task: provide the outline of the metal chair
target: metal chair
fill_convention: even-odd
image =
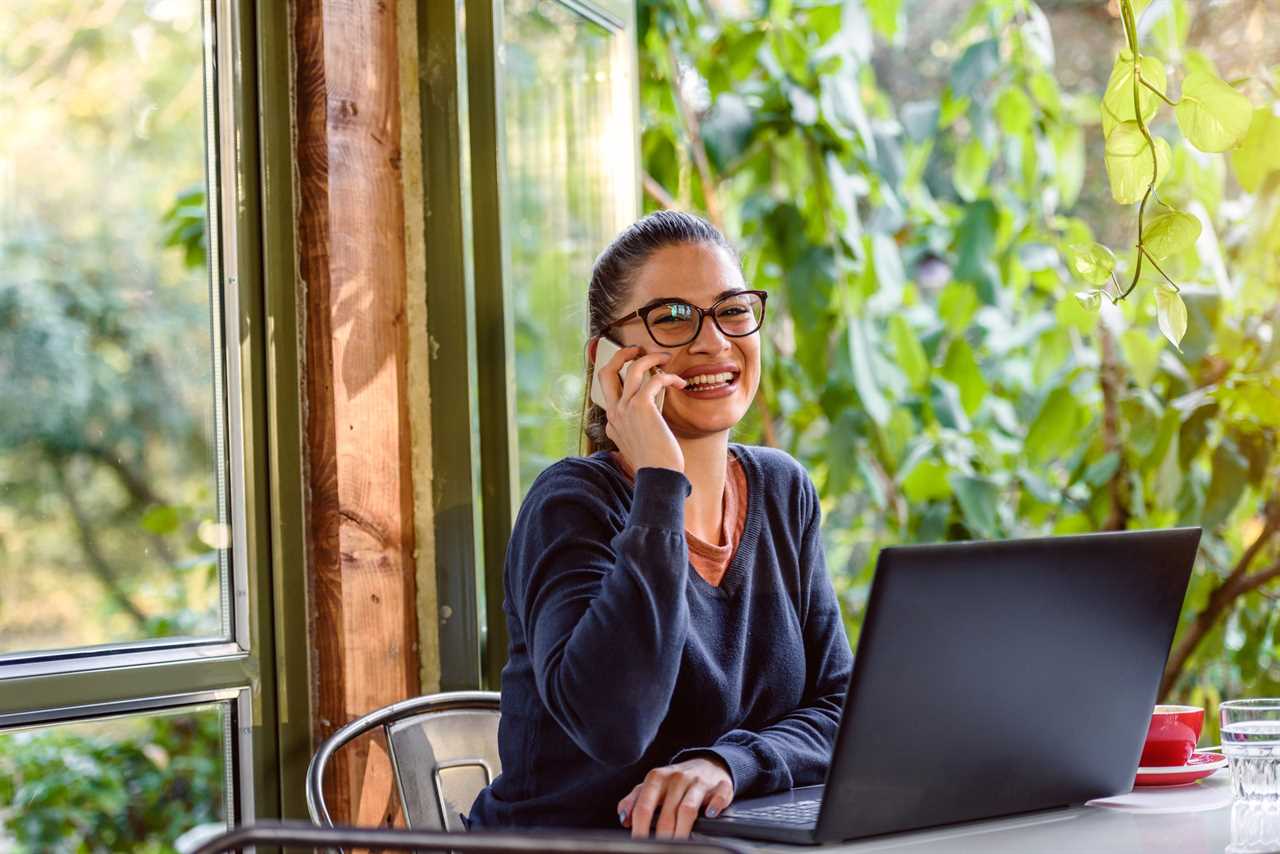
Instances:
[[[378,828],[318,827],[297,822],[262,822],[233,829],[208,841],[192,854],[220,854],[247,849],[255,845],[302,846],[318,849],[358,847],[370,850],[461,852],[465,854],[627,854],[666,854],[675,850],[687,854],[747,854],[747,850],[727,842],[691,841],[631,840],[617,833],[611,835],[563,832],[543,833],[478,832],[465,834]]]
[[[384,731],[407,825],[414,829],[437,831],[463,831],[460,814],[468,812],[478,793],[502,771],[497,746],[500,695],[495,692],[466,691],[435,694],[399,702],[371,712],[340,728],[320,746],[309,765],[306,781],[306,796],[309,813],[315,824],[332,828],[333,822],[323,797],[323,782],[326,765],[338,749],[381,726]]]

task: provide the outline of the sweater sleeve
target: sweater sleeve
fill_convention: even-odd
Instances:
[[[514,532],[508,554],[509,593],[523,624],[540,700],[576,745],[597,762],[616,766],[636,763],[652,742],[671,702],[687,632],[687,547],[684,535],[684,501],[691,488],[683,473],[645,467],[636,473],[634,499],[624,528],[614,536],[607,504],[579,477],[555,476],[532,491]]]
[[[842,621],[835,592],[827,572],[820,532],[820,510],[813,484],[805,477],[805,492],[812,509],[802,535],[799,553],[801,584],[800,602],[806,661],[805,693],[797,708],[756,731],[737,729],[725,733],[712,746],[683,751],[671,761],[676,762],[702,754],[716,754],[727,766],[733,779],[736,797],[770,793],[824,782],[852,668],[852,654]]]

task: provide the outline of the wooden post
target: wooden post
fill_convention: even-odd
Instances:
[[[414,579],[413,492],[406,379],[406,274],[404,202],[400,168],[400,94],[395,3],[384,0],[294,0],[299,265],[305,296],[305,375],[308,482],[308,553],[312,619],[312,679],[318,740],[361,714],[417,693],[419,677]],[[339,753],[327,797],[336,821],[391,821],[395,811],[387,763],[365,743]],[[374,793],[379,803],[360,803],[360,792]]]

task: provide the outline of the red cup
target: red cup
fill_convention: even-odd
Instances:
[[[1190,758],[1201,733],[1204,720],[1204,708],[1176,705],[1156,705],[1154,709],[1140,760],[1140,767],[1164,767],[1185,765]]]

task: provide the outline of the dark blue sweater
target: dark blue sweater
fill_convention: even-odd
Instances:
[[[478,797],[469,816],[474,827],[617,826],[616,804],[652,769],[710,751],[721,757],[732,772],[737,798],[823,781],[853,660],[823,556],[817,493],[801,465],[780,450],[735,445],[730,448],[743,464],[749,486],[744,532],[720,586],[711,586],[690,566],[684,530],[684,503],[691,486],[678,471],[649,468],[639,470],[633,488],[604,453],[562,460],[544,471],[531,486],[514,526],[505,566],[505,609],[510,637],[509,660],[502,673],[499,742],[503,771]]]

